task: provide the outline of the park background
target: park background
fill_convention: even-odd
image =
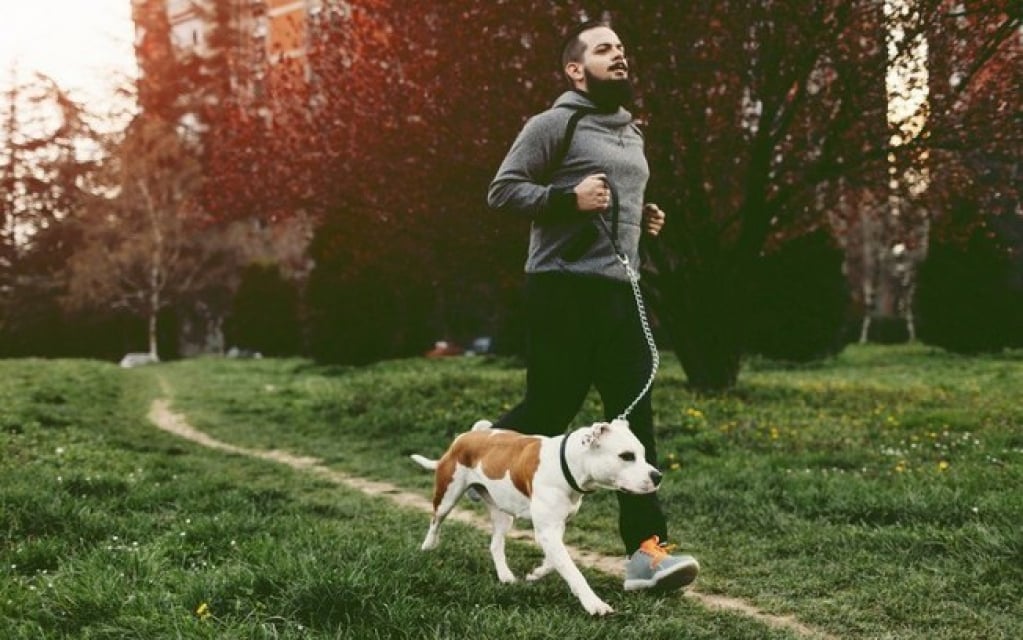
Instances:
[[[634,110],[644,129],[652,175],[648,198],[669,213],[663,237],[644,246],[643,279],[661,346],[678,354],[692,385],[712,390],[734,386],[741,357],[752,353],[802,362],[834,354],[851,342],[921,341],[958,352],[994,351],[1023,344],[1020,94],[1023,49],[1018,2],[901,2],[611,3],[189,2],[133,1],[135,67],[109,101],[82,103],[49,77],[15,70],[4,96],[0,257],[0,355],[118,358],[130,350],[168,359],[238,349],[270,355],[306,355],[320,362],[360,363],[424,353],[440,340],[466,348],[482,336],[501,354],[522,350],[520,300],[527,221],[496,215],[485,208],[486,186],[525,118],[545,108],[564,87],[556,56],[563,26],[583,17],[608,17],[628,45],[637,91]]]
[[[629,601],[625,619],[603,629],[578,620],[560,584],[535,591],[495,592],[485,564],[423,566],[416,550],[422,519],[381,507],[292,476],[270,479],[259,465],[196,451],[152,431],[145,418],[149,400],[164,395],[203,429],[250,447],[282,447],[350,471],[427,491],[428,480],[402,465],[407,452],[435,453],[456,432],[515,403],[523,386],[521,288],[528,222],[487,211],[485,189],[518,129],[565,88],[556,63],[563,27],[586,17],[608,19],[627,45],[652,175],[649,196],[669,214],[663,234],[643,246],[642,285],[665,361],[655,401],[665,467],[677,473],[663,491],[684,545],[708,566],[697,588],[744,597],[761,609],[805,620],[837,637],[1019,637],[1020,389],[1023,339],[1023,12],[1010,0],[836,0],[744,2],[220,1],[126,0],[118,5],[129,29],[127,72],[109,72],[102,100],[88,99],[58,73],[37,73],[29,57],[11,65],[0,104],[0,416],[3,432],[4,609],[14,637],[144,637],[170,628],[185,636],[340,637],[487,637],[524,621],[522,636],[685,633],[693,637],[789,637],[691,607],[663,621],[664,602]],[[55,2],[52,14],[4,24],[5,43],[41,24],[46,51],[85,55],[55,16],[73,5]],[[613,555],[613,511],[598,499],[583,513],[575,543]],[[465,600],[507,603],[481,616],[426,587],[430,579],[456,585]],[[424,579],[379,569],[375,537]],[[131,351],[165,364],[126,372],[112,366]],[[480,537],[466,536],[451,555],[486,559]],[[170,530],[187,520],[203,527],[202,543]],[[353,513],[392,524],[394,532],[366,531]],[[600,416],[592,397],[578,420]],[[335,552],[345,559],[314,575]]]

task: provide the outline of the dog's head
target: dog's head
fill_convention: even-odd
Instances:
[[[625,420],[614,420],[609,423],[598,423],[582,429],[583,457],[585,467],[589,475],[599,486],[629,493],[650,493],[656,490],[662,478],[662,474],[645,460],[645,448],[632,432]]]

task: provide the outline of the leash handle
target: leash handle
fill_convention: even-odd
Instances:
[[[620,209],[620,205],[618,193],[614,186],[606,176],[606,171],[605,176],[602,180],[607,187],[610,193],[611,203],[611,228],[609,229],[603,214],[598,213],[597,217],[610,241],[613,249],[620,261],[624,256],[617,242],[618,236],[618,229]]]

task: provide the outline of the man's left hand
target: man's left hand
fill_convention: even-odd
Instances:
[[[652,236],[657,236],[665,224],[666,216],[664,212],[655,204],[651,203],[646,203],[643,208],[642,213],[643,229]]]

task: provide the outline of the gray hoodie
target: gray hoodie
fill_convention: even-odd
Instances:
[[[571,144],[560,167],[552,167],[574,108],[595,109],[594,105],[585,95],[575,91],[567,91],[556,100],[553,107],[529,119],[512,145],[489,188],[488,203],[491,208],[528,217],[531,221],[530,241],[525,271],[531,273],[556,271],[600,276],[617,280],[629,280],[625,270],[615,254],[610,239],[597,218],[602,215],[610,230],[612,213],[582,213],[577,210],[573,188],[586,176],[596,173],[606,173],[619,199],[618,246],[637,272],[642,205],[649,169],[644,154],[643,139],[629,112],[620,107],[615,113],[588,113],[578,122]]]

